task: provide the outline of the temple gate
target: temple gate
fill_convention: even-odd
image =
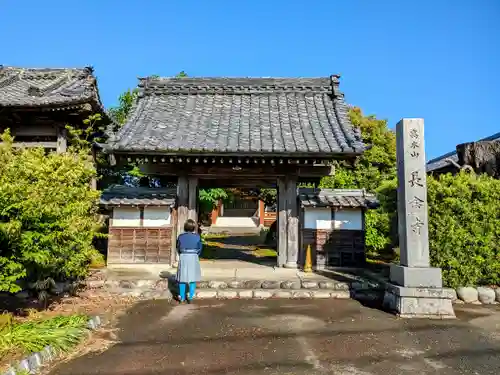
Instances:
[[[352,160],[365,150],[358,129],[354,128],[348,117],[348,108],[339,89],[339,75],[325,78],[142,78],[139,83],[139,97],[127,122],[102,148],[117,163],[138,162],[144,172],[177,183],[177,200],[172,217],[177,218],[173,228],[175,235],[179,234],[186,219],[198,220],[198,189],[207,187],[278,188],[278,266],[296,268],[299,260],[299,204],[296,187],[302,182],[318,182],[321,177],[332,173],[331,161],[335,159]]]

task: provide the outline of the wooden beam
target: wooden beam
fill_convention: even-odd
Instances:
[[[297,268],[298,264],[299,229],[297,186],[297,179],[293,177],[290,177],[287,182],[286,190],[287,218],[288,222],[287,229],[287,259],[285,267],[290,268]]]
[[[244,164],[241,170],[234,170],[230,164],[219,164],[215,165],[211,164],[206,165],[188,164],[179,165],[173,164],[155,164],[151,162],[142,164],[141,169],[145,174],[166,175],[178,175],[185,172],[191,176],[200,178],[227,179],[247,179],[251,178],[256,179],[276,179],[276,177],[285,177],[291,175],[302,177],[317,177],[328,176],[331,172],[331,167],[327,166],[301,166],[285,164],[281,165],[262,164],[258,163],[256,164],[250,163],[247,168]]]
[[[57,136],[57,131],[53,124],[48,124],[34,125],[28,124],[30,125],[19,125],[12,129],[12,134],[14,137],[23,136],[30,137],[41,136],[45,136],[43,137],[49,136],[53,137]]]
[[[288,225],[286,206],[286,180],[284,177],[280,177],[277,182],[278,188],[278,196],[277,221],[278,263],[278,267],[284,267],[286,263],[287,257],[287,247],[288,243],[287,238],[287,223]]]
[[[58,145],[58,143],[57,142],[43,141],[37,142],[39,141],[35,142],[14,142],[13,145],[15,147],[24,147],[28,148],[39,147],[50,149],[57,149]],[[0,143],[4,143],[2,142],[0,142]]]

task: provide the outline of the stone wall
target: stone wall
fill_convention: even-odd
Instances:
[[[313,265],[318,269],[329,267],[361,267],[365,265],[366,258],[365,253],[365,233],[361,230],[340,230],[314,229],[302,228],[301,264],[304,260],[304,255],[308,245],[311,245],[312,253]]]
[[[131,263],[160,263],[167,264],[171,263],[172,241],[172,225],[157,228],[147,227],[109,227],[108,251],[107,264]]]

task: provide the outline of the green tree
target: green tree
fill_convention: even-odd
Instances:
[[[353,164],[343,161],[335,163],[335,172],[333,176],[328,176],[323,178],[320,183],[320,187],[325,188],[363,188],[374,193],[384,182],[392,180],[396,177],[396,145],[395,134],[392,130],[388,128],[386,120],[380,120],[373,116],[364,116],[360,108],[352,108],[349,112],[349,116],[354,126],[360,128],[363,141],[371,147],[363,153]]]
[[[387,125],[387,121],[378,119],[374,116],[364,116],[360,108],[352,108],[349,113],[351,123],[360,129],[363,140],[370,148],[366,151],[352,163],[344,161],[336,162],[334,175],[322,178],[319,187],[324,188],[336,188],[347,189],[352,188],[365,189],[371,192],[377,193],[379,200],[386,201],[391,197],[391,187],[396,185],[396,146],[395,133]],[[368,211],[366,215],[366,238],[367,252],[371,255],[378,255],[382,253],[389,256],[393,255],[394,240],[391,236],[391,225],[394,221],[394,211],[390,211],[390,206],[382,204],[378,209]]]
[[[138,95],[138,89],[132,89],[134,90],[129,89],[123,93],[119,97],[119,101],[117,106],[110,109],[109,112],[110,116],[119,126],[123,125],[126,121],[134,104],[137,99]]]

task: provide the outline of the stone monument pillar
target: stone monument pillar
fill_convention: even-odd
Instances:
[[[452,304],[452,290],[442,288],[442,280],[441,269],[430,267],[428,233],[428,217],[424,138],[424,124],[423,119],[403,119],[396,125],[398,185],[398,225],[400,252],[400,265],[391,265],[390,274],[390,283],[387,287],[384,298],[384,305],[402,317],[455,318]]]

